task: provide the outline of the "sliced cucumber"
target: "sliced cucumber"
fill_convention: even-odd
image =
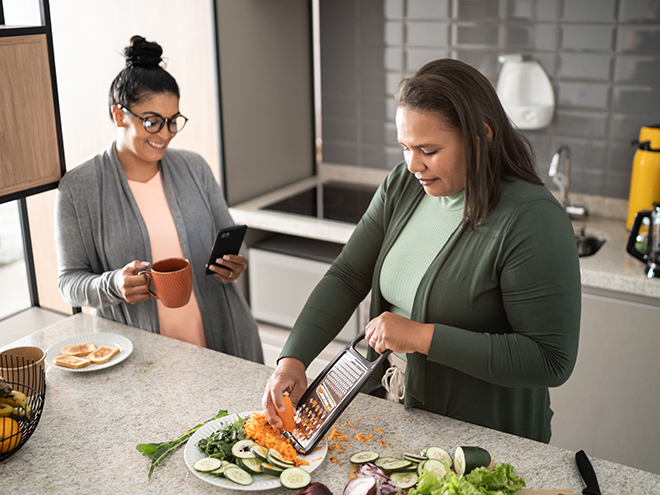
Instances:
[[[477,467],[488,467],[491,462],[491,457],[488,451],[480,447],[466,446],[456,448],[454,456],[454,470],[459,477],[467,474]]]
[[[379,453],[372,451],[364,451],[354,454],[350,458],[350,462],[354,464],[359,464],[376,461],[379,457]]]
[[[283,457],[281,453],[274,449],[270,448],[267,455],[267,462],[274,465],[274,466],[281,467],[285,469],[289,467],[294,467],[295,465],[293,462],[289,461]]]
[[[252,452],[254,453],[256,457],[265,462],[267,462],[268,458],[267,457],[268,450],[267,448],[262,446],[255,443],[251,448]]]
[[[251,473],[257,473],[255,474],[261,473],[261,467],[262,461],[255,457],[251,458],[238,458],[238,462],[239,466]]]
[[[237,458],[252,458],[256,457],[254,453],[251,449],[254,444],[254,440],[247,439],[236,442],[232,447],[232,454]]]
[[[213,474],[217,476],[224,476],[224,471],[226,467],[226,466],[230,464],[228,460],[222,460],[221,462],[221,466],[217,469],[211,472],[210,474]]]
[[[228,479],[238,484],[246,486],[253,483],[253,479],[250,473],[239,467],[228,466],[224,472],[224,476]]]
[[[390,479],[393,484],[398,487],[402,489],[407,489],[413,487],[417,483],[418,477],[414,472],[395,472],[390,475]]]
[[[429,472],[433,474],[438,480],[441,480],[450,469],[444,461],[437,459],[428,459],[424,464],[422,471],[422,473]]]
[[[267,474],[273,476],[279,477],[279,476],[284,469],[281,468],[268,463],[262,463],[261,466],[261,470],[263,474]]]
[[[402,473],[410,472],[417,473],[418,465],[418,463],[411,462],[409,466],[398,469],[394,472],[404,472]]]
[[[425,460],[418,463],[416,472],[417,472],[418,477],[421,477],[423,473],[423,469],[426,462],[426,460]]]
[[[203,472],[211,472],[216,470],[221,467],[222,463],[220,459],[208,457],[206,458],[202,458],[195,462],[193,466],[196,471]]]
[[[451,467],[453,462],[450,454],[445,450],[441,448],[437,447],[428,447],[424,452],[428,459],[437,459],[443,461]]]
[[[397,471],[409,467],[412,463],[407,460],[390,457],[380,457],[373,463],[377,466],[386,471]]]
[[[291,467],[284,470],[280,474],[280,482],[285,488],[292,489],[303,489],[311,483],[311,475],[306,471],[297,467]]]
[[[406,460],[408,460],[416,464],[423,461],[427,459],[427,457],[425,456],[412,453],[402,453],[402,458]]]

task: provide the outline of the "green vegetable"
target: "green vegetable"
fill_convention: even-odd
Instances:
[[[236,463],[236,457],[232,450],[235,444],[247,438],[243,426],[247,418],[239,418],[237,422],[224,424],[220,429],[210,435],[209,437],[199,440],[197,446],[202,453],[207,457],[217,458],[221,460],[226,460],[233,463]]]
[[[220,410],[216,416],[203,423],[196,426],[174,440],[169,442],[141,444],[137,445],[136,449],[152,460],[151,466],[149,471],[148,478],[150,478],[155,468],[160,464],[173,452],[182,445],[185,444],[192,434],[205,424],[216,419],[226,416],[228,414],[226,410]]]
[[[476,468],[466,476],[461,477],[450,471],[441,479],[439,480],[430,472],[421,476],[415,488],[410,490],[409,495],[434,495],[438,494],[449,495],[514,495],[525,486],[524,480],[513,474],[513,466],[501,463],[490,469],[483,467]]]

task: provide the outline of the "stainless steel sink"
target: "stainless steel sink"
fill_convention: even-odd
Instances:
[[[605,243],[607,239],[602,236],[588,234],[585,227],[581,227],[579,231],[575,230],[575,238],[579,257],[584,257],[591,256],[598,252]]]

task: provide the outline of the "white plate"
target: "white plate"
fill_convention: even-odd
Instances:
[[[245,413],[232,414],[209,422],[194,433],[186,444],[184,451],[184,458],[187,466],[193,474],[205,481],[214,485],[228,489],[246,491],[258,491],[277,488],[282,486],[278,478],[264,474],[255,474],[251,473],[254,481],[251,485],[240,485],[225,478],[210,474],[196,471],[193,466],[196,461],[205,457],[196,444],[221,428],[224,424],[236,422],[239,418],[247,418],[253,412],[243,412]],[[310,464],[299,467],[311,473],[321,464],[327,453],[327,442],[323,442],[311,453],[307,455],[300,455],[299,458],[306,461]]]
[[[53,368],[71,372],[89,372],[107,368],[115,365],[125,360],[131,353],[133,349],[133,343],[127,338],[118,334],[108,333],[91,333],[93,334],[78,335],[65,339],[55,344],[48,348],[45,360],[47,364]],[[57,365],[53,363],[53,359],[60,355],[61,350],[64,346],[72,344],[80,344],[93,341],[97,348],[103,345],[114,346],[120,348],[120,352],[112,357],[108,362],[101,364],[96,364],[92,363],[82,368],[75,369]]]

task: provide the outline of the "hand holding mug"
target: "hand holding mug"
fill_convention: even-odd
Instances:
[[[186,305],[190,299],[192,291],[192,269],[189,261],[182,258],[168,258],[154,263],[150,269],[139,270],[138,275],[147,275],[147,280],[152,279],[154,290],[148,289],[148,294],[156,298],[165,306],[171,308],[178,308]]]
[[[133,304],[147,300],[151,297],[149,291],[150,283],[149,278],[139,273],[139,271],[147,267],[150,263],[134,260],[123,268],[119,275],[118,288],[122,296],[128,303]]]

